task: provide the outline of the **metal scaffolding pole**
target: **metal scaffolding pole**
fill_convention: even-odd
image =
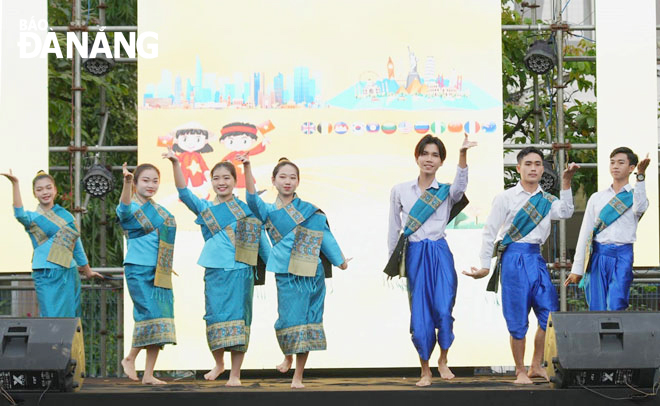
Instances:
[[[81,122],[82,114],[81,102],[82,96],[81,75],[81,58],[77,48],[74,47],[73,70],[73,86],[74,112],[74,147],[73,151],[74,155],[74,205],[73,209],[78,227],[81,227],[81,192],[80,188],[81,184],[81,162],[82,156],[81,152],[82,142]],[[81,10],[81,0],[75,0],[73,5],[74,9],[74,27],[82,27]],[[80,43],[81,40],[81,33],[78,29],[75,33]]]
[[[564,145],[564,109],[563,111],[564,95],[563,58],[563,37],[564,33],[561,29],[556,31],[555,39],[557,50],[557,67],[556,94],[557,100],[556,104],[557,118],[557,141],[559,145]],[[560,275],[560,311],[567,311],[566,298],[566,288],[564,284],[566,277],[566,219],[559,219],[559,253]],[[560,180],[565,166],[565,154],[562,148],[557,151],[557,170]],[[555,8],[557,11],[555,18],[557,24],[562,24],[562,0],[556,0],[556,4]]]

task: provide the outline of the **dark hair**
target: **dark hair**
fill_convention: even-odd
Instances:
[[[414,155],[417,160],[423,152],[425,147],[429,144],[435,144],[438,148],[441,161],[444,162],[447,153],[444,145],[442,141],[438,138],[429,134],[428,134],[423,137],[419,141],[415,148]]]
[[[610,157],[611,158],[612,158],[617,154],[621,153],[626,154],[627,157],[629,162],[629,165],[635,166],[637,165],[639,161],[638,157],[630,148],[626,147],[618,147],[611,152]]]
[[[280,158],[277,164],[274,168],[272,173],[272,177],[275,178],[281,168],[287,165],[291,165],[296,171],[298,178],[300,178],[299,172],[299,168],[295,164],[284,157],[283,157],[281,158]]]
[[[145,170],[152,169],[156,171],[159,177],[160,177],[160,173],[157,167],[153,165],[148,163],[144,163],[136,167],[135,171],[134,172],[133,181],[136,185],[139,177],[141,173],[145,171]]]
[[[227,170],[231,175],[234,179],[235,181],[237,180],[237,176],[236,169],[232,162],[228,161],[222,161],[215,164],[210,173],[212,178],[214,173],[217,169],[223,168]]]
[[[221,132],[221,136],[219,140],[220,142],[226,138],[233,136],[247,135],[255,140],[257,139],[257,128],[254,124],[239,122],[233,122],[222,127]]]
[[[543,154],[538,148],[534,147],[524,147],[517,155],[517,161],[519,165],[522,162],[523,158],[532,153],[534,153],[540,156],[542,162],[544,158]]]
[[[53,177],[42,170],[40,170],[35,177],[32,182],[33,190],[37,181],[45,178],[49,179],[53,184],[55,187],[55,181]]]
[[[180,129],[176,131],[175,136],[175,140],[180,136],[189,134],[196,135],[204,135],[208,141],[209,135],[207,130],[196,128],[188,128],[186,129]],[[203,153],[212,152],[213,149],[207,142],[202,149],[195,151],[196,152]],[[181,148],[179,147],[177,143],[173,143],[172,150],[175,152],[186,152]]]

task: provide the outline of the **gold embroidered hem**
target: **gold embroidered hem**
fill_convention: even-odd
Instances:
[[[176,344],[176,338],[175,327],[173,318],[157,318],[159,319],[154,319],[135,322],[133,333],[132,347],[144,347],[150,345]]]
[[[249,341],[250,327],[245,325],[245,320],[235,320],[231,321],[214,323],[208,326],[206,330],[207,336],[207,340],[210,350],[214,351],[222,348],[237,351],[246,352],[248,347]]]
[[[308,351],[325,350],[327,346],[326,339],[322,322],[315,324],[309,324],[290,327],[278,330],[276,330],[277,339],[281,349],[285,355],[289,355],[308,352]]]

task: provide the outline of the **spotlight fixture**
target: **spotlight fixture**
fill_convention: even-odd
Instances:
[[[557,62],[556,54],[554,48],[554,42],[551,40],[537,40],[529,47],[523,60],[526,67],[530,72],[537,74],[544,74],[553,69]]]
[[[82,65],[85,70],[91,74],[98,76],[103,76],[110,72],[113,68],[116,63],[113,58],[107,58],[103,53],[99,53],[93,58],[82,58]],[[88,55],[90,54],[92,47],[91,42],[88,46]]]
[[[547,193],[554,194],[557,192],[559,185],[559,177],[556,172],[554,168],[552,157],[546,157],[543,161],[544,171],[539,181],[540,187]]]
[[[85,175],[82,181],[82,184],[85,191],[94,197],[102,197],[111,192],[114,186],[114,180],[109,170],[101,164],[96,164],[91,166]]]

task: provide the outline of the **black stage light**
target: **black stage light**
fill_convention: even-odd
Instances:
[[[85,70],[90,73],[96,76],[103,76],[110,72],[113,68],[116,63],[113,58],[107,58],[103,53],[99,53],[93,58],[82,58],[82,65]],[[88,44],[88,56],[90,53],[92,48],[92,44]]]
[[[91,166],[85,175],[82,181],[83,186],[86,192],[90,194],[94,197],[103,197],[112,191],[114,184],[114,180],[110,171],[103,166],[98,164],[96,164]]]
[[[554,168],[552,157],[546,157],[543,161],[544,171],[539,182],[539,184],[543,190],[547,193],[554,194],[558,191],[559,185],[559,177]]]
[[[556,54],[554,48],[554,42],[551,40],[536,40],[528,49],[523,61],[527,69],[533,73],[538,74],[544,74],[553,69],[557,62]]]

